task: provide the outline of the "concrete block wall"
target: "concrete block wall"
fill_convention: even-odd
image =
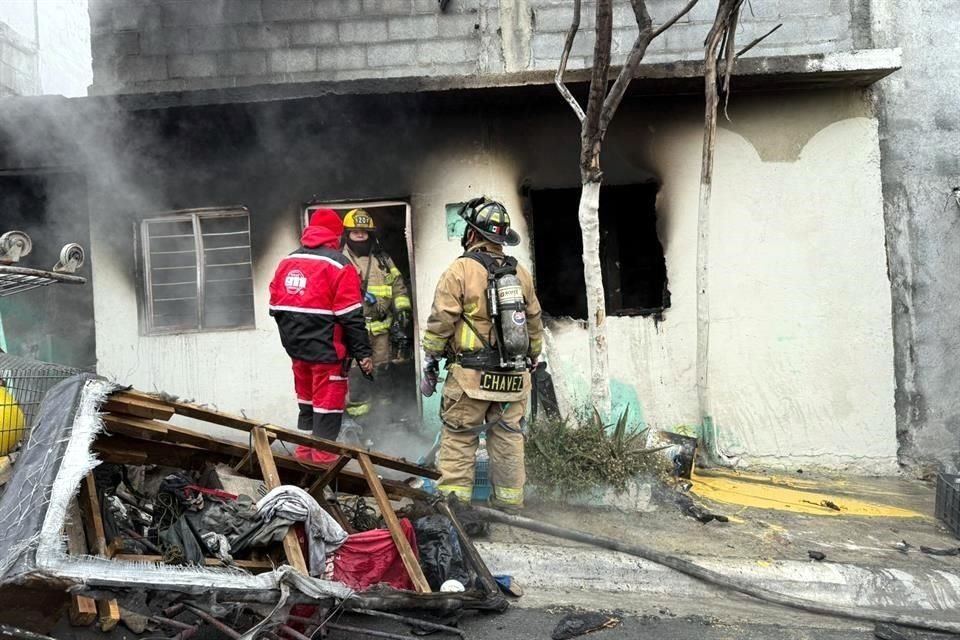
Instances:
[[[32,95],[36,93],[39,85],[37,59],[37,52],[32,43],[26,41],[7,25],[0,21],[0,96],[13,96]]]
[[[496,74],[556,68],[572,13],[569,0],[451,0],[446,11],[441,14],[437,0],[121,0],[90,0],[94,62],[94,93],[100,94],[231,87],[255,84],[409,76],[454,76]],[[780,23],[785,26],[753,51],[754,55],[813,53],[853,49],[855,22],[853,6],[867,0],[753,0],[745,9],[739,38],[745,43]],[[649,61],[698,58],[717,3],[704,0],[650,48]],[[628,0],[617,0],[615,5],[614,62],[622,61],[638,31]],[[584,2],[581,33],[573,50],[570,68],[586,68],[592,55],[593,2]],[[683,4],[678,0],[647,0],[656,23],[664,21]]]

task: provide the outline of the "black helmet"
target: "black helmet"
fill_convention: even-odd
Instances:
[[[515,246],[519,244],[520,238],[516,231],[510,228],[510,216],[505,207],[499,202],[480,197],[469,201],[460,209],[459,214],[471,228],[475,229],[479,234],[489,241],[499,245]]]

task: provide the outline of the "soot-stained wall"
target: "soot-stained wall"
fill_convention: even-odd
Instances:
[[[89,171],[99,372],[145,389],[159,389],[292,427],[296,414],[289,363],[267,311],[267,285],[277,262],[297,245],[300,204],[310,200],[403,200],[411,203],[417,316],[426,319],[434,287],[443,270],[461,251],[458,238],[447,236],[446,205],[480,194],[499,199],[515,212],[525,211],[530,190],[577,187],[578,126],[564,103],[522,90],[470,94],[348,97],[125,114],[103,110],[109,122],[80,154]],[[859,90],[836,90],[783,96],[744,95],[732,103],[719,137],[711,253],[712,390],[721,448],[746,464],[840,468],[883,473],[897,470],[889,289],[886,277],[876,121]],[[608,319],[614,397],[619,409],[630,405],[635,422],[660,429],[696,424],[695,349],[696,322],[695,257],[702,107],[698,99],[648,99],[625,103],[605,146],[603,164],[608,184],[658,183],[657,220],[672,300],[661,321],[649,316]],[[251,211],[256,313],[255,329],[142,337],[138,320],[135,224],[142,217],[170,209],[244,204]],[[587,409],[587,334],[578,320],[551,318],[546,351],[567,414]],[[513,253],[530,266],[532,245],[524,215],[513,216],[524,241]],[[427,428],[436,428],[437,396],[423,403]]]

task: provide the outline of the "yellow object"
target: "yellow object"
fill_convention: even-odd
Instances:
[[[715,470],[707,472],[694,472],[692,492],[698,496],[715,502],[752,508],[769,509],[812,515],[907,518],[924,518],[923,514],[908,509],[862,500],[845,495],[816,491],[816,481],[803,480],[803,488],[791,487],[781,479],[772,478],[762,481],[756,476],[741,477],[737,473]]]
[[[365,209],[353,209],[348,211],[343,220],[343,225],[345,230],[363,230],[371,232],[375,231],[376,227],[373,219]]]
[[[24,434],[26,420],[14,397],[6,388],[0,386],[0,456],[5,456],[13,450]]]

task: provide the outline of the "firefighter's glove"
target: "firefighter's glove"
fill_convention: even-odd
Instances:
[[[377,305],[377,297],[369,292],[365,292],[363,298],[364,303],[371,305]]]
[[[435,393],[439,378],[439,368],[440,358],[427,354],[424,361],[423,375],[420,387],[423,397],[430,397]]]

